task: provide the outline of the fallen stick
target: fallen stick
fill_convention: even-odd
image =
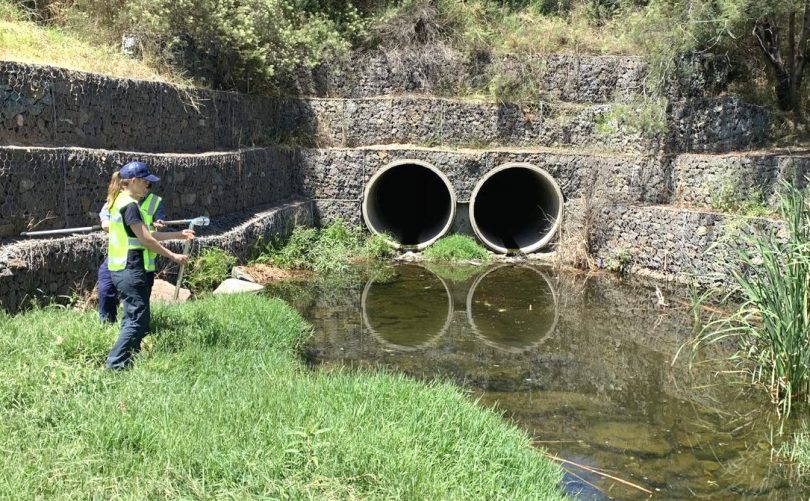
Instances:
[[[563,459],[551,454],[543,452],[543,454],[550,459],[566,464],[572,465],[584,470],[610,479],[639,490],[648,494],[653,494],[653,491],[647,489],[641,486],[606,473],[594,468],[579,464],[575,462]]]

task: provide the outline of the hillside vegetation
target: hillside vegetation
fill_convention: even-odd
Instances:
[[[410,50],[425,54],[451,51],[472,60],[485,54],[493,60],[504,54],[570,53],[579,54],[638,54],[652,62],[650,89],[655,93],[667,76],[678,71],[678,62],[684,54],[713,53],[727,59],[731,67],[733,91],[743,93],[751,100],[802,116],[806,88],[803,77],[810,22],[810,3],[804,0],[359,0],[352,2],[329,0],[51,0],[1,0],[0,7],[3,23],[3,58],[44,62],[120,75],[184,80],[178,76],[188,74],[199,85],[253,92],[283,93],[292,73],[356,50]],[[131,34],[141,61],[129,61],[118,55],[122,35]]]

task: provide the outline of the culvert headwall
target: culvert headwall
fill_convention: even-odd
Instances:
[[[365,223],[372,233],[390,236],[392,245],[402,248],[423,249],[448,232],[455,218],[456,196],[449,180],[443,173],[431,164],[420,160],[406,159],[391,163],[379,170],[370,178],[364,190],[362,212]]]
[[[563,213],[564,199],[557,181],[545,170],[528,163],[507,163],[490,171],[479,180],[472,192],[469,208],[471,225],[477,237],[489,248],[499,253],[532,252],[539,250],[550,242],[559,228]]]

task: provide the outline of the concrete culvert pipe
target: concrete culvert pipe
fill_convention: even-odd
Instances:
[[[469,206],[471,226],[479,239],[489,248],[499,253],[533,252],[548,244],[554,236],[561,222],[563,211],[563,196],[558,184],[553,177],[544,170],[527,163],[508,163],[495,168],[479,180],[472,193]]]
[[[370,231],[376,234],[386,234],[392,237],[391,245],[402,248],[423,249],[444,235],[450,228],[455,215],[456,199],[453,189],[447,177],[432,165],[418,160],[400,160],[386,166],[375,173],[366,185],[363,201],[363,218]]]

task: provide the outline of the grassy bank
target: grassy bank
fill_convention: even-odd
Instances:
[[[143,59],[135,59],[125,56],[117,45],[113,44],[94,33],[89,26],[60,26],[53,24],[39,24],[29,19],[29,15],[10,0],[0,0],[0,60],[49,65],[125,78],[168,82],[178,85],[190,85],[190,80],[184,78],[176,71],[170,70],[166,65],[150,59],[149,55]]]
[[[477,498],[556,499],[559,471],[528,446],[528,438],[493,413],[479,409],[451,385],[425,385],[394,375],[307,371],[295,355],[296,345],[308,334],[307,324],[284,303],[262,297],[213,298],[155,311],[155,331],[142,358],[133,370],[116,374],[100,369],[116,328],[97,325],[94,315],[48,308],[14,317],[0,316],[0,458],[0,497],[275,497],[422,499]]]

